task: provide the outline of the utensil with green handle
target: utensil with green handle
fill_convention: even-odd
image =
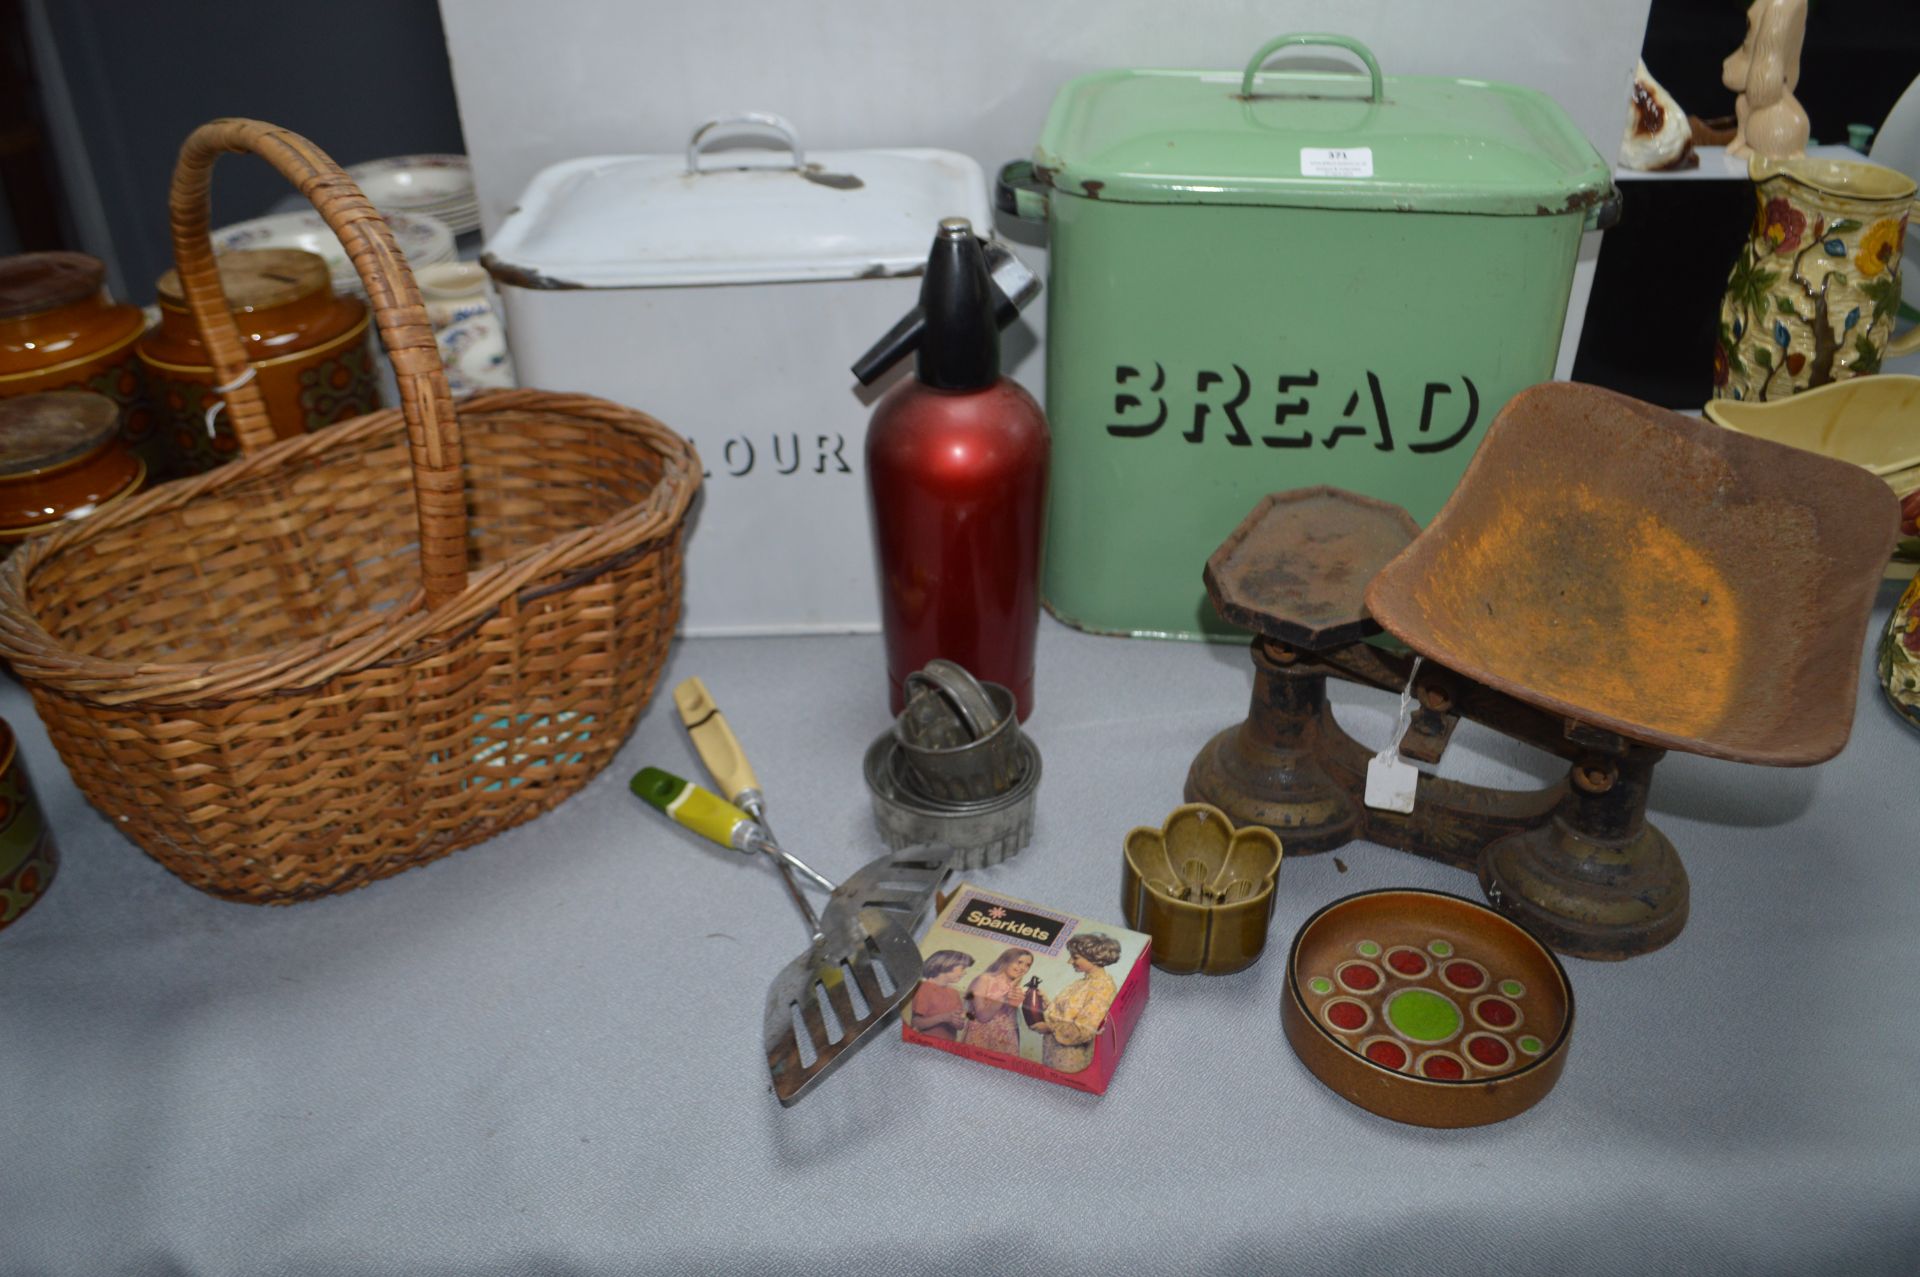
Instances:
[[[745,811],[697,785],[659,768],[646,767],[632,777],[629,785],[632,792],[685,827],[722,846],[746,853],[763,852],[786,868],[794,869],[830,892],[835,884],[774,842],[768,830]]]

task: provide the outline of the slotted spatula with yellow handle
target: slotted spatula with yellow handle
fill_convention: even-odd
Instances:
[[[834,889],[825,909],[817,916],[787,868],[790,862],[755,815],[764,816],[764,798],[742,748],[698,679],[689,679],[674,690],[676,703],[703,759],[719,785],[737,799],[738,807],[659,769],[645,768],[630,782],[634,792],[684,825],[723,845],[772,853],[812,935],[809,950],[787,965],[768,989],[762,1035],[776,1096],[786,1107],[796,1103],[886,1022],[912,992],[920,973],[920,954],[908,930],[952,865],[951,850],[910,848],[873,861]]]

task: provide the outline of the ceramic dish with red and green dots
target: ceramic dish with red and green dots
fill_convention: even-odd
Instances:
[[[1319,911],[1301,928],[1290,951],[1283,1019],[1289,1041],[1308,1068],[1337,1093],[1381,1116],[1425,1126],[1458,1127],[1503,1120],[1537,1103],[1559,1078],[1573,1021],[1573,995],[1564,970],[1551,952],[1520,927],[1484,906],[1442,893],[1402,889],[1352,895]]]

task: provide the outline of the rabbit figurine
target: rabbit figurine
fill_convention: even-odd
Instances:
[[[1798,80],[1807,13],[1806,0],[1754,0],[1747,12],[1748,31],[1742,46],[1723,62],[1723,84],[1736,92],[1737,133],[1726,149],[1731,157],[1742,158],[1755,154],[1775,159],[1788,159],[1804,155],[1811,127],[1804,109],[1792,93]]]

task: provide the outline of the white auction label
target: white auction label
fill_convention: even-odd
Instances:
[[[1322,177],[1371,178],[1374,174],[1371,149],[1367,147],[1352,148],[1302,148],[1300,155],[1301,174],[1305,176]]]
[[[1419,771],[1399,756],[1395,747],[1391,746],[1370,759],[1365,780],[1364,803],[1371,808],[1405,814],[1411,814],[1416,804]]]

